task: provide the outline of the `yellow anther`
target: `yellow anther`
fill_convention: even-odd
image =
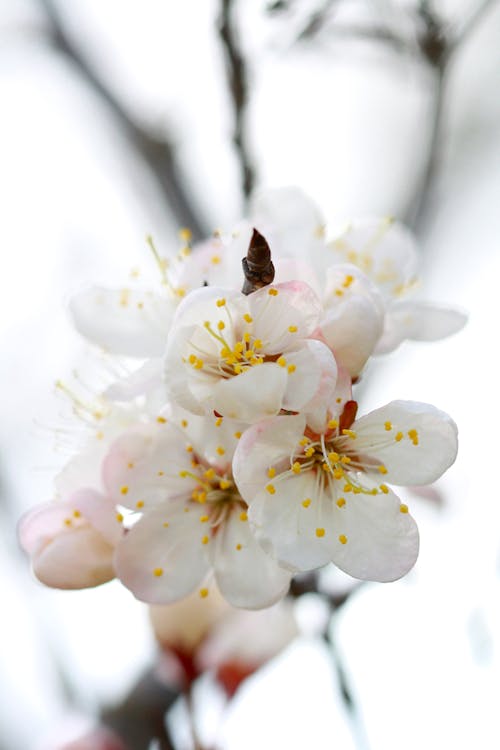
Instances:
[[[218,455],[222,456],[224,455],[226,451],[225,451],[224,447],[220,446],[217,446],[216,451]]]
[[[73,511],[73,514],[74,518],[80,518],[81,516],[81,512],[77,509]]]
[[[237,439],[240,439],[242,435],[241,431],[237,431],[234,433],[234,437]]]
[[[115,517],[117,522],[120,523],[122,523],[124,519],[124,518],[123,514],[119,513],[117,513]]]
[[[242,549],[242,546],[239,542],[238,544],[236,544],[235,548],[238,552],[239,551]]]
[[[384,494],[388,494],[389,493],[389,489],[386,484],[382,484],[380,485],[380,489]]]
[[[225,326],[225,325],[224,321],[220,320],[219,322],[218,320],[217,326],[218,330],[224,330]]]
[[[340,458],[340,462],[343,464],[350,464],[352,460],[349,456],[348,456],[345,455]]]
[[[418,445],[419,442],[418,437],[418,433],[416,429],[412,429],[408,431],[408,435],[409,437],[412,441],[413,445]]]
[[[153,575],[156,577],[160,577],[162,576],[164,572],[163,568],[159,567],[158,567],[153,570]]]
[[[188,426],[188,421],[184,419],[182,420],[181,421],[181,425],[184,429],[185,428]]]
[[[330,452],[328,455],[329,460],[334,463],[338,461],[340,457],[338,453],[334,452]]]
[[[290,374],[296,371],[296,365],[292,364],[290,364],[287,369]]]
[[[345,276],[342,286],[346,288],[347,288],[351,285],[354,280],[354,277],[351,275],[349,274]]]
[[[314,447],[311,446],[305,451],[305,455],[306,457],[310,457],[314,455],[315,449],[314,451]]]
[[[199,594],[201,598],[205,598],[208,596],[209,592],[207,588],[203,588],[199,590]]]
[[[308,508],[311,504],[311,499],[309,498],[307,498],[302,501],[302,505],[304,508]]]
[[[276,469],[273,467],[271,467],[267,470],[267,474],[269,478],[273,478],[276,474]]]
[[[268,294],[271,296],[277,296],[278,294],[278,290],[274,288],[270,288]]]
[[[190,444],[189,444],[185,446],[185,448],[186,452],[190,453],[193,452],[193,446]]]
[[[216,427],[220,427],[221,426],[223,422],[223,418],[221,417],[217,417],[215,421],[215,425]]]
[[[190,229],[185,227],[181,227],[183,228],[180,228],[178,233],[181,240],[181,241],[186,242],[190,242],[192,238],[192,233]]]
[[[339,508],[343,507],[346,503],[346,502],[345,498],[342,497],[338,499],[336,503]]]
[[[390,421],[386,421],[384,424],[385,429],[386,431],[390,431],[392,428],[392,423]]]
[[[276,490],[274,486],[275,485],[269,484],[266,487],[267,492],[272,495],[275,494]]]
[[[291,333],[294,333],[298,331],[298,327],[294,325],[292,325],[288,327],[288,331]]]
[[[123,486],[120,488],[120,492],[122,495],[126,495],[129,491],[129,487],[127,486]]]
[[[164,528],[168,528],[169,526],[169,522],[165,521],[164,521],[162,525],[163,525]]]
[[[231,483],[229,480],[225,479],[221,479],[219,483],[219,485],[220,489],[224,490],[228,489],[231,485]]]
[[[345,475],[345,473],[343,469],[339,467],[334,469],[333,474],[334,478],[338,480],[342,479]]]
[[[296,461],[293,464],[291,467],[293,473],[298,474],[301,472],[301,467],[300,463]]]
[[[243,335],[242,340],[246,343],[248,344],[250,342],[251,338],[251,336],[249,332],[245,332]],[[248,356],[248,352],[247,350],[247,354]]]
[[[239,364],[234,364],[233,367],[234,373],[237,375],[241,374],[243,371],[243,367]]]
[[[179,477],[184,478],[186,478],[189,474],[190,473],[186,470],[183,470],[179,471]]]
[[[403,513],[408,513],[408,506],[405,504],[401,504],[400,507],[400,512]]]
[[[281,356],[277,359],[277,364],[281,366],[281,367],[285,367],[287,363],[285,357]]]
[[[198,494],[197,501],[201,504],[205,503],[206,501],[207,495],[206,491],[200,491]]]
[[[204,476],[209,479],[213,479],[215,476],[215,471],[213,468],[209,468],[204,472]]]
[[[128,462],[127,464],[127,468],[130,469],[134,468],[134,463],[132,462]]]
[[[205,523],[208,522],[209,518],[209,516],[207,515],[201,515],[199,519],[201,523]]]
[[[248,349],[245,353],[246,358],[250,360],[254,357],[255,353],[252,349]]]
[[[246,512],[244,511],[240,513],[239,518],[240,521],[245,522],[248,520],[248,516]]]
[[[330,467],[327,462],[323,462],[322,467],[323,471],[330,473],[331,471]]]
[[[69,527],[70,526],[72,525],[72,520],[71,518],[68,518],[64,519],[64,524]]]
[[[206,535],[202,537],[202,544],[208,544],[209,540],[209,537]]]
[[[194,367],[194,368],[199,370],[203,368],[204,362],[203,364],[203,360],[199,359],[197,359],[195,364]]]
[[[347,436],[352,439],[356,439],[357,435],[355,431],[348,429],[343,429],[342,432],[342,434]]]
[[[159,477],[164,476],[164,472],[160,470],[160,471],[157,472],[157,476]]]
[[[360,494],[362,493],[362,489],[360,487],[356,487],[354,486],[352,491],[353,491],[354,494]]]
[[[302,446],[308,445],[311,442],[309,438],[305,437],[304,437],[300,440],[299,444]]]
[[[347,537],[343,534],[340,534],[338,538],[340,543],[342,544],[346,544],[348,540],[347,541]]]
[[[338,428],[338,421],[335,419],[330,419],[327,426],[328,426],[328,428],[333,430],[334,429]]]
[[[137,308],[139,309],[143,309],[144,307],[144,303],[142,302],[138,302],[137,304]]]
[[[255,339],[253,343],[253,347],[255,351],[256,350],[261,349],[263,345],[262,340],[258,339]]]
[[[343,290],[339,289],[336,289],[335,292],[336,295],[340,297],[341,295],[342,297],[344,293]]]
[[[234,352],[238,354],[241,354],[245,349],[245,343],[242,341],[237,341],[234,347]]]
[[[185,288],[181,287],[177,287],[179,288],[175,289],[175,293],[178,297],[182,297],[181,298],[185,296],[186,292]]]
[[[350,492],[353,490],[353,486],[349,483],[348,483],[344,486],[343,491],[346,493]]]
[[[253,322],[253,318],[252,317],[249,313],[246,313],[243,315],[243,319],[249,324]]]
[[[188,358],[188,362],[193,365],[196,363],[197,357],[193,354],[191,354]]]
[[[144,501],[142,500],[140,500],[136,502],[136,508],[140,509],[144,507]]]
[[[215,255],[211,257],[211,262],[212,264],[217,265],[221,262],[221,257],[217,255]]]
[[[217,307],[221,307],[225,306],[226,302],[225,298],[221,298],[216,301],[216,303]]]
[[[317,537],[321,538],[322,537],[325,535],[325,529],[323,528],[316,528],[316,530],[315,532]]]
[[[402,432],[398,432],[395,436],[395,441],[400,442],[403,438],[404,436]]]
[[[99,440],[102,440],[104,436],[104,433],[102,431],[98,431],[96,434],[96,438]]]
[[[184,507],[184,512],[187,513],[191,512],[190,511],[190,508],[187,506]]]
[[[388,473],[387,469],[384,465],[380,465],[379,467],[378,465],[378,470],[382,475],[386,475]]]

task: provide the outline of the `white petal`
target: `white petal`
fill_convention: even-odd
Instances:
[[[289,589],[291,573],[278,566],[275,560],[264,552],[252,534],[248,520],[242,520],[236,509],[231,516],[217,532],[210,549],[216,580],[222,594],[233,606],[251,609],[259,609],[270,606],[283,597]]]
[[[161,425],[146,425],[138,427],[123,434],[112,444],[102,466],[103,480],[109,495],[114,501],[132,509],[147,508],[163,502],[166,498],[190,497],[191,492],[198,485],[197,481],[188,475],[182,476],[181,473],[191,471],[191,455],[185,450],[189,442],[177,427],[167,424]]]
[[[297,416],[280,416],[260,422],[245,431],[235,451],[233,462],[233,476],[243,498],[248,502],[269,482],[268,469],[275,466],[282,468],[289,468],[289,456],[294,451],[304,434],[305,424],[305,419],[303,415]]]
[[[309,336],[317,327],[321,312],[321,304],[319,298],[309,286],[301,281],[292,281],[281,284],[274,284],[270,287],[266,287],[253,293],[247,297],[250,313],[253,319],[253,335],[257,338],[262,340],[265,353],[270,355],[279,354],[294,346],[299,339]],[[292,333],[289,328],[296,328]]]
[[[208,403],[209,411],[215,410],[220,415],[250,423],[252,423],[278,413],[282,407],[284,394],[287,386],[288,376],[286,369],[274,363],[266,363],[252,367],[241,374],[225,380],[221,379],[214,385],[211,399]]]
[[[147,361],[139,368],[130,374],[115,382],[106,389],[104,396],[113,401],[128,401],[140,395],[142,395],[160,387],[162,382],[162,360],[159,358],[154,358]]]
[[[405,485],[416,485],[427,484],[436,480],[455,460],[458,448],[457,427],[451,418],[445,413],[428,404],[409,401],[394,401],[356,421],[352,427],[358,437],[352,443],[354,449],[377,460],[388,471],[382,475],[384,482]]]
[[[341,569],[355,578],[374,581],[394,581],[409,571],[417,559],[419,547],[419,538],[417,526],[405,506],[401,506],[399,498],[389,490],[389,494],[367,495],[354,495],[350,493],[345,496],[346,504],[340,508],[335,508],[332,560]]]
[[[117,575],[138,599],[151,603],[171,603],[189,594],[199,585],[208,569],[205,547],[201,542],[202,536],[197,510],[193,503],[187,504],[172,503],[164,505],[146,513],[130,530],[117,547],[115,561]],[[189,508],[189,512],[184,512],[185,507]]]
[[[320,330],[325,341],[333,351],[337,360],[349,373],[352,377],[356,377],[361,371],[374,350],[383,330],[383,316],[379,315],[376,308],[370,299],[360,296],[350,296],[338,304],[327,308],[320,325]]]
[[[275,283],[281,283],[299,280],[299,279],[309,285],[317,295],[321,297],[323,292],[323,278],[320,278],[312,265],[300,259],[283,258],[279,258],[274,262],[275,272]]]
[[[67,505],[72,508],[80,512],[83,516],[102,536],[111,546],[115,545],[121,537],[123,532],[121,524],[117,521],[116,514],[116,506],[113,502],[100,493],[88,488],[83,488],[73,493],[67,500]]]
[[[386,325],[387,330],[377,348],[377,353],[385,353],[394,349],[402,340],[407,339],[418,341],[433,341],[445,338],[461,330],[467,322],[467,314],[457,309],[442,307],[428,303],[416,301],[403,301],[394,303],[388,310]]]
[[[321,396],[322,403],[326,405],[330,400],[335,389],[337,378],[337,365],[335,359],[326,345],[319,341],[309,339],[286,354],[287,369],[292,365],[296,369],[288,375],[288,382],[283,403],[283,408],[292,411],[299,411],[304,410],[308,413],[318,407],[317,396]]]
[[[92,287],[75,295],[70,302],[70,308],[76,328],[84,336],[94,343],[116,354],[142,358],[161,356],[164,352],[168,331],[176,304],[168,298],[150,292],[130,289],[114,290],[101,287]]]
[[[331,536],[333,508],[330,496],[318,495],[316,475],[309,471],[303,474],[273,481],[274,493],[270,494],[268,490],[261,491],[250,504],[249,517],[255,534],[261,545],[281,563],[293,570],[308,570],[323,566],[331,560]]]
[[[63,533],[56,537],[38,554],[33,557],[32,562],[34,573],[41,582],[50,587],[64,589],[79,589],[97,586],[114,578],[115,574],[112,562],[114,548],[105,541],[103,537],[90,526],[84,526],[69,532]]]

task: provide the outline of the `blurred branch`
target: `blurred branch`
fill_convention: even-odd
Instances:
[[[228,79],[233,108],[234,120],[233,142],[238,156],[242,173],[242,183],[243,193],[246,199],[251,194],[255,181],[255,175],[251,160],[246,146],[244,134],[244,119],[246,106],[248,98],[248,80],[247,71],[244,59],[239,49],[233,27],[232,18],[233,0],[221,0],[219,20],[219,34],[225,51]]]
[[[449,51],[452,52],[464,42],[467,37],[474,31],[477,25],[481,20],[485,12],[489,10],[495,4],[496,0],[479,0],[474,8],[472,8],[462,24],[460,24],[457,30],[455,30],[453,37],[450,41],[449,46]]]
[[[300,41],[315,35],[324,25],[334,4],[338,3],[338,0],[324,0],[322,7],[312,13],[306,25],[298,36],[297,40]]]
[[[50,0],[38,0],[49,23],[49,36],[54,47],[67,57],[87,84],[111,110],[132,148],[148,168],[158,188],[159,192],[180,224],[190,228],[195,240],[203,238],[207,233],[202,221],[193,209],[176,170],[171,146],[165,139],[152,134],[134,123],[115,95],[106,85],[74,44],[67,32],[55,4]]]

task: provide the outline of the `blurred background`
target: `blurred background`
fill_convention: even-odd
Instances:
[[[52,428],[58,421],[53,382],[85,357],[82,342],[72,330],[64,307],[70,294],[89,281],[121,286],[132,268],[149,264],[144,235],[151,233],[162,253],[179,249],[178,228],[188,226],[197,240],[220,228],[230,229],[245,213],[247,198],[255,188],[297,185],[311,195],[331,224],[359,215],[392,214],[409,223],[422,243],[422,297],[468,309],[471,321],[461,334],[434,344],[406,343],[395,353],[370,365],[362,383],[362,412],[398,397],[431,402],[452,415],[460,427],[461,447],[456,465],[428,492],[405,493],[421,531],[421,554],[414,571],[399,583],[365,585],[355,591],[332,620],[335,665],[311,626],[273,662],[247,682],[219,725],[217,749],[232,750],[315,747],[348,750],[416,750],[446,747],[496,749],[500,744],[497,702],[500,691],[500,494],[496,482],[498,341],[500,257],[500,3],[489,0],[147,0],[58,0],[0,0],[0,214],[1,258],[0,583],[3,598],[0,621],[0,750],[52,750],[79,733],[103,710],[122,705],[155,663],[155,644],[145,607],[115,582],[84,593],[51,591],[34,582],[15,540],[15,525],[22,511],[53,496],[52,478],[68,455],[55,447]]]

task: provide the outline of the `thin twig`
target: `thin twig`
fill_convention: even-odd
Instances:
[[[248,96],[248,77],[245,61],[240,51],[233,28],[232,17],[233,0],[221,0],[219,20],[219,34],[226,54],[227,70],[229,86],[233,106],[234,120],[233,141],[238,157],[242,174],[242,184],[243,194],[246,200],[252,192],[255,182],[255,174],[251,159],[247,149],[244,130],[244,119]]]
[[[464,22],[460,24],[451,36],[449,44],[449,52],[454,52],[471,34],[475,29],[477,25],[481,20],[485,12],[492,8],[496,1],[497,0],[480,0],[475,7],[471,9]]]
[[[101,79],[93,68],[75,45],[66,31],[62,20],[52,0],[39,0],[49,23],[49,33],[53,46],[68,58],[85,81],[108,107],[114,115],[130,145],[147,166],[162,196],[179,223],[183,226],[189,227],[196,241],[207,235],[203,222],[193,209],[176,170],[171,146],[164,138],[160,138],[135,124],[117,98]]]

